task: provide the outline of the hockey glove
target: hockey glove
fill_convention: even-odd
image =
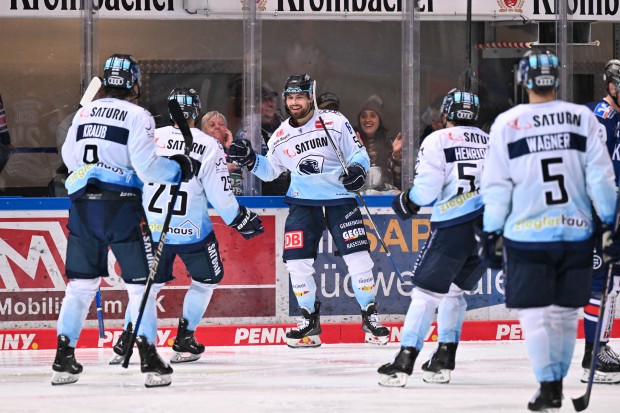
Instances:
[[[229,226],[234,228],[247,240],[252,238],[263,233],[264,229],[261,221],[257,214],[248,210],[245,206],[240,206],[239,212],[233,221]]]
[[[170,157],[170,159],[178,163],[180,167],[181,171],[181,178],[182,182],[187,182],[196,175],[197,171],[199,168],[200,164],[195,160],[189,156],[184,154],[176,154]]]
[[[601,238],[602,236],[603,259],[605,263],[613,262],[614,264],[618,264],[620,260],[620,233],[612,234],[612,230],[607,226],[603,226]]]
[[[360,190],[364,186],[366,179],[366,171],[360,164],[356,163],[351,163],[346,169],[339,177],[339,179],[343,184],[346,189],[351,192],[355,192]]]
[[[231,162],[239,166],[246,166],[250,169],[252,169],[256,160],[256,155],[253,149],[249,140],[244,139],[233,141],[228,149],[228,154]]]
[[[410,190],[408,190],[401,193],[393,199],[392,203],[392,207],[397,216],[403,221],[408,219],[418,213],[420,206],[417,205],[410,200],[408,195]]]
[[[477,226],[475,229],[475,236],[478,247],[478,254],[480,257],[484,266],[493,269],[502,269],[503,257],[503,235],[498,232],[486,232]]]

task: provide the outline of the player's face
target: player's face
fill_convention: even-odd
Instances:
[[[377,131],[380,124],[380,119],[378,115],[375,111],[371,110],[363,110],[360,115],[360,126],[366,136],[373,136]]]
[[[290,93],[286,95],[286,104],[291,115],[295,119],[301,119],[305,117],[308,113],[310,109],[310,100],[305,93]]]

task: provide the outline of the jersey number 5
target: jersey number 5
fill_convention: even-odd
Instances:
[[[559,188],[560,194],[559,200],[553,198],[554,193],[550,191],[545,192],[546,205],[554,205],[567,203],[569,198],[564,184],[565,180],[563,175],[561,174],[552,175],[550,172],[550,164],[562,164],[562,157],[557,157],[555,158],[541,159],[541,163],[543,178],[543,182],[556,182]]]
[[[468,181],[468,188],[464,188],[459,185],[457,195],[460,195],[466,192],[475,192],[477,188],[476,189],[475,183],[476,175],[470,175],[466,173],[465,168],[470,168],[477,169],[477,164],[471,163],[457,163],[458,173],[458,179],[461,181]]]

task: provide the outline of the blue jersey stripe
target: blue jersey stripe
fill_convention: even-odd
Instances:
[[[508,144],[508,154],[510,159],[514,159],[524,155],[546,151],[563,150],[576,150],[582,152],[586,152],[586,137],[578,134],[566,132],[560,133],[539,135],[524,137],[514,142]]]
[[[107,125],[94,123],[85,124],[79,125],[76,140],[79,141],[83,139],[90,139],[88,138],[100,139],[125,145],[128,143],[129,130],[124,128],[111,125]]]

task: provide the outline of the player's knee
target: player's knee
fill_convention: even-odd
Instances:
[[[446,297],[455,298],[464,298],[464,290],[459,287],[455,284],[454,283],[450,285],[450,289],[446,295]]]
[[[370,255],[367,251],[360,251],[350,254],[344,255],[343,258],[347,266],[348,272],[351,274],[365,274],[372,271],[374,264]]]
[[[299,259],[297,260],[287,260],[286,265],[287,270],[290,274],[291,278],[300,277],[305,277],[314,274],[314,269],[313,265],[314,261],[313,259]]]
[[[422,288],[417,287],[413,289],[411,296],[412,301],[418,301],[431,302],[437,307],[441,301],[444,295],[440,293],[433,292]]]
[[[191,289],[197,291],[201,293],[206,293],[213,290],[217,287],[217,283],[212,283],[204,280],[200,280],[192,279],[189,289]]]
[[[99,288],[100,284],[101,276],[93,279],[71,279],[67,286],[66,291],[66,295],[72,295],[89,300],[92,300]]]

